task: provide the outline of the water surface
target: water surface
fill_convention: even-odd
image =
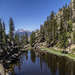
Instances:
[[[75,62],[65,57],[59,57],[55,55],[51,54],[47,54],[42,56],[36,56],[35,52],[33,51],[28,51],[26,52],[21,56],[19,61],[15,64],[11,65],[11,68],[9,70],[9,74],[12,75],[75,75]]]

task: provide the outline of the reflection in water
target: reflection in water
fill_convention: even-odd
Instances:
[[[31,60],[34,64],[36,60],[36,56],[34,51],[33,50],[30,51],[31,53],[30,52],[31,56]]]
[[[64,57],[60,57],[52,54],[48,54],[41,56],[36,56],[35,52],[33,51],[28,51],[26,52],[21,56],[19,61],[14,64],[11,65],[11,63],[9,69],[8,70],[9,74],[12,75],[36,75],[34,74],[39,75],[75,75],[75,62],[71,60],[67,59],[69,58]]]
[[[28,51],[26,51],[25,54],[26,60],[28,60]]]

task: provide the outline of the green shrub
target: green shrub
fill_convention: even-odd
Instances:
[[[72,51],[75,51],[75,48],[73,48]]]

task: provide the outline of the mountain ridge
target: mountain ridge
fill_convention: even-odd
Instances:
[[[21,36],[26,34],[24,33],[27,33],[29,38],[32,32],[28,30],[21,29],[17,29],[19,30],[16,30],[15,34],[19,34]]]

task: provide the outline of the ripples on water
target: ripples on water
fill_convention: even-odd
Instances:
[[[50,54],[49,54],[42,56],[36,56],[34,51],[28,51],[26,52],[21,56],[19,61],[15,64],[12,64],[10,69],[8,70],[10,71],[9,74],[12,75],[75,75],[75,62],[64,57],[60,57]]]

